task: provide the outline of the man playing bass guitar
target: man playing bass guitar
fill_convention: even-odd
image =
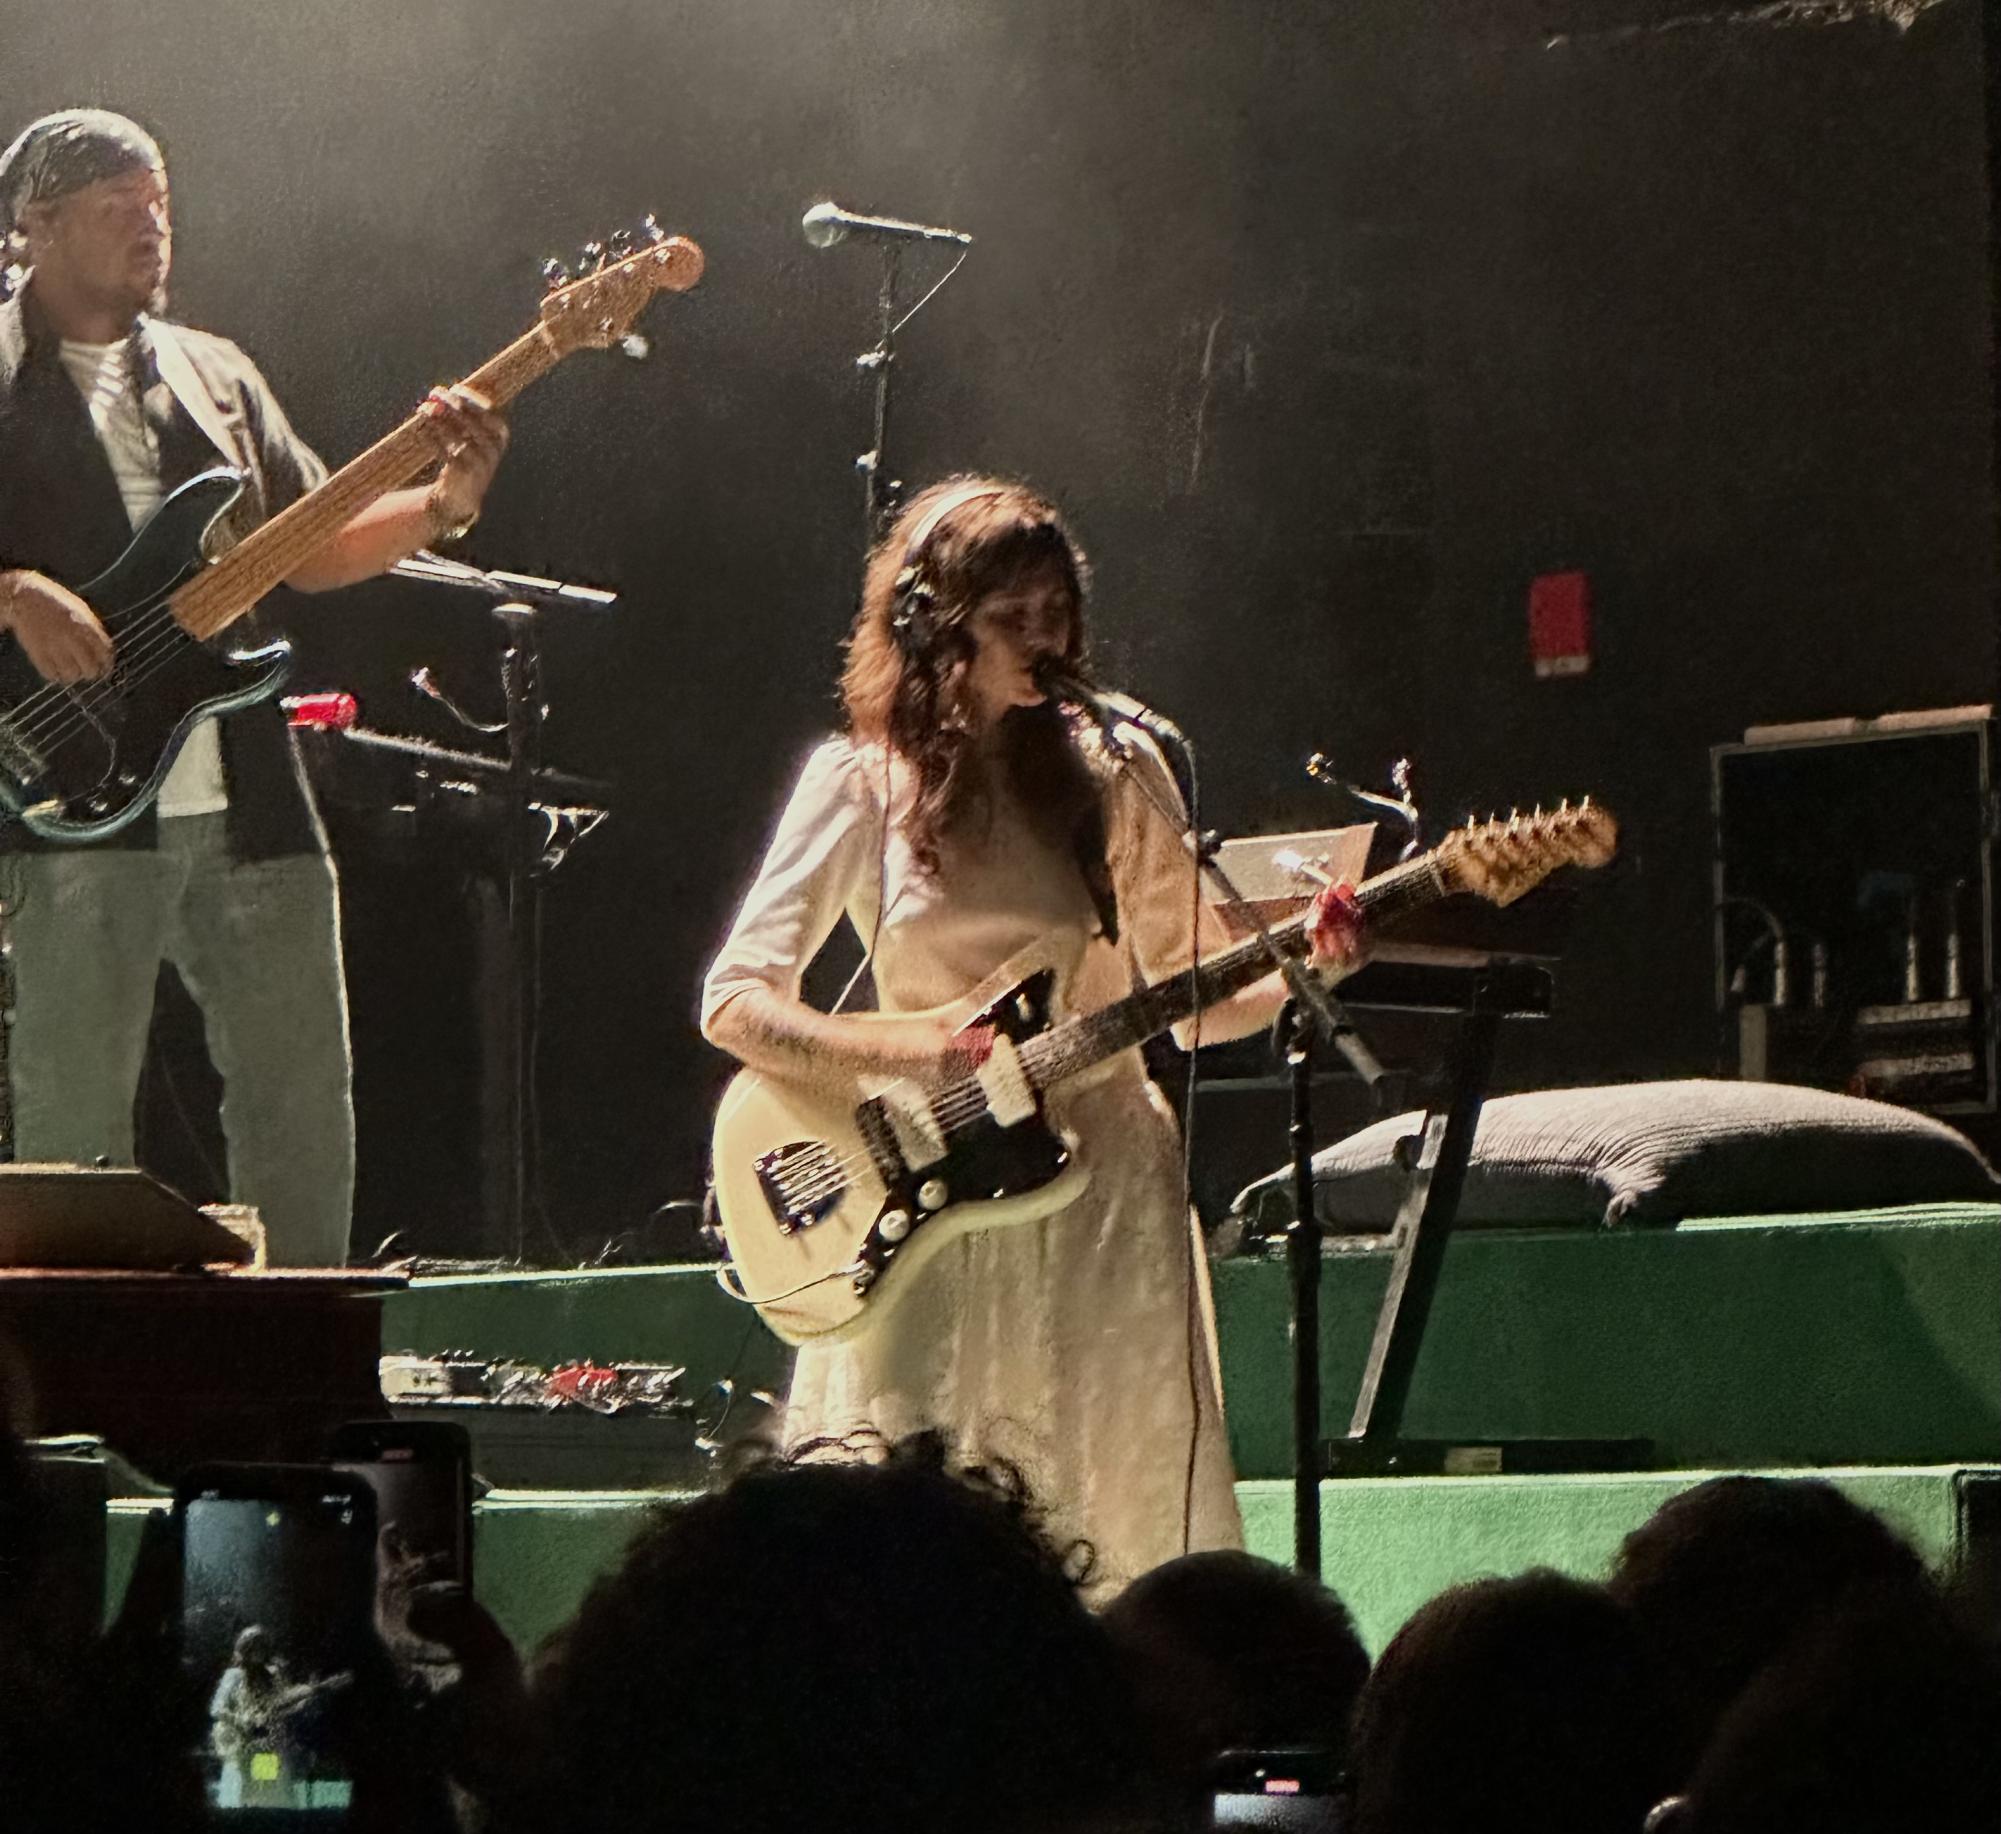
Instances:
[[[275,1262],[336,1265],[347,1257],[354,1156],[347,1026],[334,872],[279,710],[268,701],[202,720],[188,736],[151,809],[90,844],[44,844],[15,820],[0,820],[0,873],[16,965],[11,1056],[17,1158],[131,1162],[134,1107],[160,961],[170,960],[203,1010],[209,1046],[223,1082],[231,1196],[263,1211]],[[105,571],[167,492],[224,464],[244,475],[244,491],[215,533],[237,539],[313,489],[328,473],[292,428],[257,368],[233,343],[160,320],[172,248],[168,188],[161,152],[145,130],[118,114],[79,108],[36,120],[0,155],[0,237],[13,294],[0,304],[0,631],[0,665],[45,717],[86,721],[115,676],[143,675],[143,658],[122,654],[75,588]],[[436,391],[430,402],[442,461],[431,479],[376,497],[299,564],[285,583],[312,592],[364,580],[473,521],[507,443],[504,421],[470,390]]]

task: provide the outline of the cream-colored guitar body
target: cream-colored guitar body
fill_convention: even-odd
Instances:
[[[1033,949],[1013,959],[959,1001],[925,1015],[957,1031],[978,1025],[995,1035],[992,1054],[974,1079],[936,1097],[942,1116],[913,1084],[857,1085],[851,1097],[743,1071],[729,1085],[716,1116],[712,1157],[718,1212],[740,1291],[777,1335],[795,1345],[850,1337],[907,1295],[919,1269],[948,1243],[975,1231],[1035,1221],[1072,1203],[1089,1179],[1074,1142],[1050,1128],[1020,1066],[1017,1050],[1049,1029],[1060,975],[1047,956]]]
[[[850,1107],[814,1092],[745,1071],[733,1079],[721,1103],[714,1131],[714,1172],[719,1213],[738,1288],[776,1334],[794,1346],[851,1337],[909,1294],[921,1267],[945,1245],[971,1232],[1049,1217],[1075,1199],[1088,1183],[1088,1172],[1066,1141],[1066,1162],[1050,1182],[1001,1197],[953,1200],[920,1219],[896,1249],[893,1264],[871,1278],[861,1253],[890,1200],[890,1187],[870,1162],[867,1143]],[[789,1143],[822,1142],[834,1158],[854,1167],[830,1208],[811,1224],[785,1229],[757,1169],[762,1156]]]

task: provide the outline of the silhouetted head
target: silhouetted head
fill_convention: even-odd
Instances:
[[[1672,1497],[1623,1543],[1608,1590],[1633,1612],[1658,1668],[1673,1719],[1677,1773],[1684,1773],[1730,1703],[1762,1667],[1803,1631],[1813,1628],[1854,1592],[1896,1589],[1919,1601],[1929,1601],[1933,1590],[1919,1557],[1883,1521],[1822,1480],[1732,1476],[1708,1481]]]
[[[1060,1827],[1116,1807],[1135,1788],[1137,1741],[1109,1637],[1082,1606],[1061,1554],[1042,1537],[1019,1482],[1004,1472],[951,1469],[936,1438],[898,1444],[874,1463],[769,1465],[663,1514],[551,1647],[535,1686],[537,1723],[546,1735],[528,1826],[599,1831],[755,1834],[764,1829],[969,1834]]]
[[[1990,1656],[1949,1624],[1943,1610],[1914,1603],[1907,1589],[1851,1591],[1843,1604],[1822,1615],[1754,1678],[1724,1714],[1689,1783],[1686,1803],[1672,1825],[1679,1834],[1900,1834],[1913,1829],[1961,1830],[2001,1827],[2001,1688]]]
[[[1310,1577],[1241,1552],[1217,1551],[1183,1556],[1130,1583],[1102,1616],[1131,1665],[1137,1688],[1166,1732],[1183,1771],[1204,1772],[1218,1754],[1230,1748],[1310,1747],[1340,1755],[1346,1750],[1349,1720],[1370,1667],[1367,1653],[1340,1598]]]
[[[1601,1589],[1551,1571],[1457,1586],[1431,1601],[1406,1624],[1383,1653],[1360,1698],[1351,1747],[1355,1834],[1502,1834],[1516,1829],[1544,1834],[1633,1834],[1662,1789],[1658,1698],[1637,1632],[1627,1614]]]

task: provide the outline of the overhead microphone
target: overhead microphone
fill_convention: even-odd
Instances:
[[[852,234],[865,237],[935,242],[970,248],[974,238],[970,234],[955,229],[851,212],[828,200],[811,206],[801,218],[801,229],[808,244],[818,249],[832,248]]]

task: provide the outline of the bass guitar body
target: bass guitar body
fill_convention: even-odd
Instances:
[[[848,1100],[751,1072],[738,1074],[723,1097],[713,1133],[713,1167],[718,1209],[740,1292],[780,1337],[796,1345],[847,1338],[909,1293],[916,1269],[948,1243],[971,1232],[1047,1217],[1073,1201],[1089,1180],[1073,1142],[1053,1129],[1019,1063],[1018,1048],[1048,1029],[1055,974],[1044,969],[1012,983],[998,998],[940,1013],[957,1028],[990,1027],[996,1041],[975,1082],[932,1094],[902,1082]]]
[[[114,669],[106,679],[60,687],[40,681],[18,655],[9,659],[5,700],[0,706],[0,807],[42,839],[84,843],[116,834],[150,805],[188,734],[202,718],[247,706],[273,695],[291,671],[291,648],[281,641],[248,651],[225,651],[204,645],[176,623],[167,600],[203,567],[203,541],[212,523],[235,501],[243,485],[238,473],[218,468],[190,480],[166,497],[113,566],[78,590],[114,640]]]

